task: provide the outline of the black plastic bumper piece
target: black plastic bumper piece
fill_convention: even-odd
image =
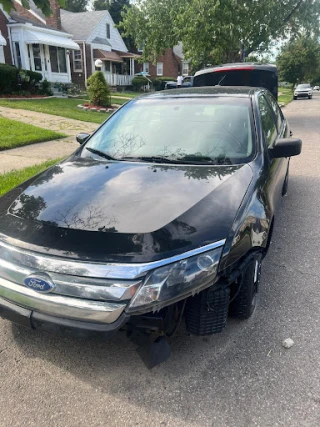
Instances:
[[[216,289],[210,288],[193,297],[188,299],[185,310],[185,317],[186,327],[189,333],[199,336],[203,336],[210,335],[221,332],[224,328],[226,326],[230,296],[230,288],[228,287]]]
[[[33,329],[38,329],[64,336],[70,336],[80,338],[88,338],[94,336],[103,337],[105,340],[109,338],[116,332],[130,319],[124,312],[113,324],[106,324],[87,322],[69,319],[59,318],[31,311],[11,303],[0,297],[0,316],[22,326]]]

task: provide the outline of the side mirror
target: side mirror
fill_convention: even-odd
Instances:
[[[292,138],[279,138],[275,143],[273,147],[269,148],[269,151],[273,158],[282,158],[295,156],[300,154],[301,152],[302,146],[302,142],[300,139]]]
[[[81,133],[76,136],[76,139],[79,144],[83,144],[90,136],[89,134],[85,133]]]

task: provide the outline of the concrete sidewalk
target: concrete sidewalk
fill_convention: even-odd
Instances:
[[[66,157],[76,150],[78,144],[75,140],[75,136],[81,132],[92,133],[99,125],[95,123],[85,122],[53,115],[25,110],[19,109],[12,109],[4,107],[0,107],[0,115],[6,118],[15,120],[43,128],[64,133],[69,136],[67,138],[40,143],[30,145],[9,150],[0,151],[0,174],[11,170],[15,170],[41,163],[47,160],[62,157]]]

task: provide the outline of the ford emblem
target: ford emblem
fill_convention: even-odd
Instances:
[[[47,293],[52,292],[55,288],[56,285],[54,283],[51,279],[50,276],[44,273],[36,273],[31,275],[24,279],[24,284],[29,288],[41,293]]]

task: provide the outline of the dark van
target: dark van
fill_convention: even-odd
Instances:
[[[227,64],[204,69],[197,72],[194,77],[193,86],[195,87],[208,86],[239,86],[262,87],[268,89],[273,95],[276,100],[278,97],[278,74],[277,67],[269,64],[239,63]]]

